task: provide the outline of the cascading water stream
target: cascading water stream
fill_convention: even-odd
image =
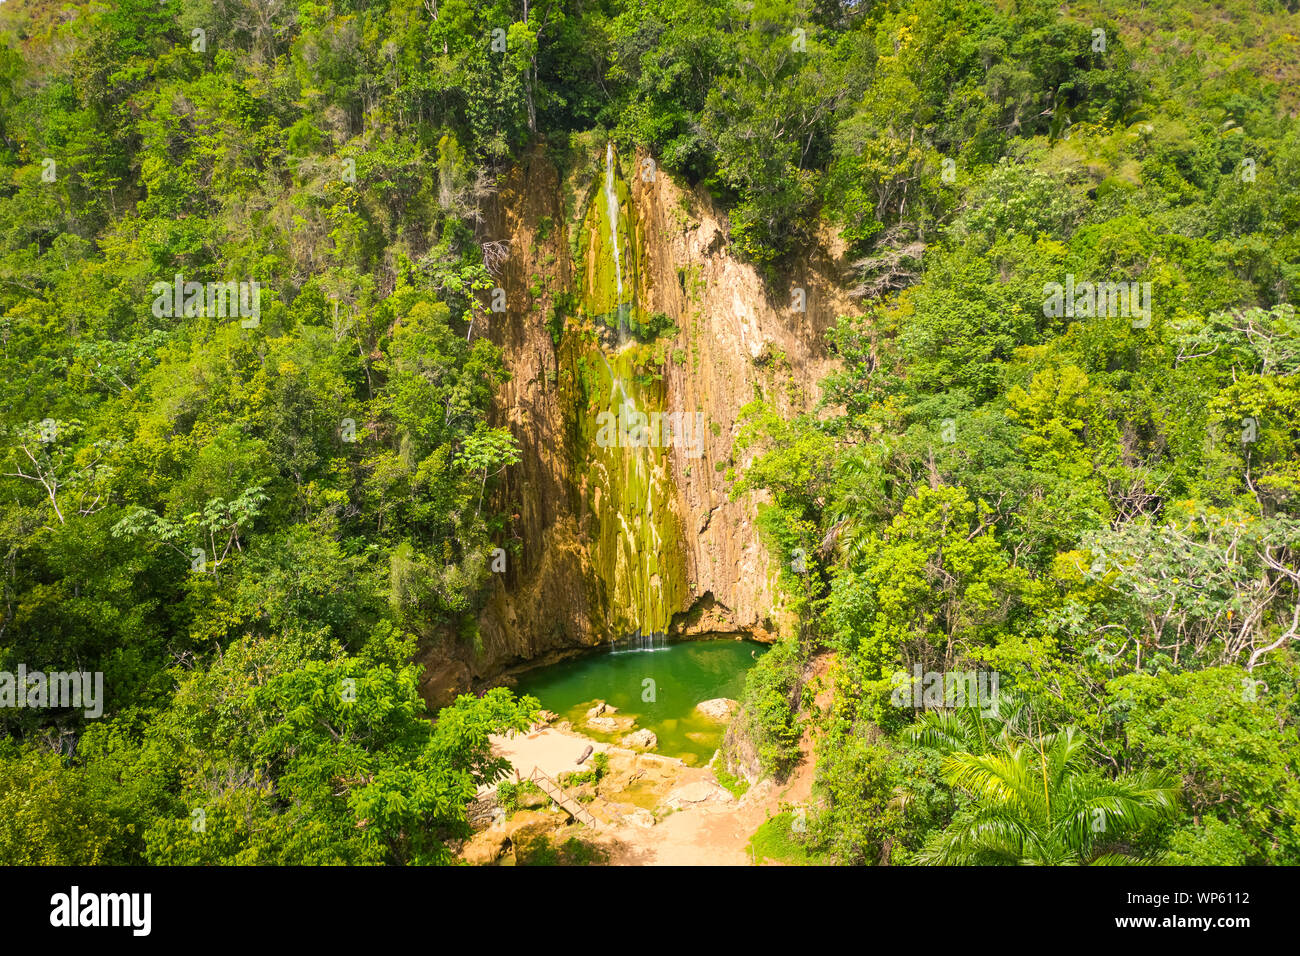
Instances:
[[[626,344],[626,331],[623,319],[623,284],[621,274],[621,257],[618,230],[619,202],[615,184],[613,144],[607,144],[605,188],[604,189],[607,219],[609,224],[611,240],[611,247],[615,271],[617,298],[614,306],[618,317],[618,331],[620,347]]]
[[[603,353],[598,353],[610,382],[608,405],[610,412],[617,416],[619,455],[622,471],[621,485],[644,488],[643,511],[639,516],[626,514],[621,508],[617,515],[619,530],[633,575],[641,580],[645,598],[651,601],[662,600],[662,580],[647,575],[642,549],[647,547],[656,554],[663,546],[656,520],[656,495],[658,491],[653,460],[654,451],[644,444],[624,445],[622,436],[632,437],[632,424],[638,421],[638,407],[623,378]],[[663,634],[643,633],[639,630],[614,643],[612,649],[616,652],[651,651],[667,649]]]
[[[660,651],[667,651],[669,647],[667,637],[661,634],[645,634],[638,632],[610,643],[610,653],[614,654],[635,653],[642,653]]]
[[[658,417],[664,406],[664,380],[656,375],[654,357],[632,334],[639,261],[635,209],[619,175],[613,143],[607,143],[605,177],[595,183],[595,193],[584,217],[584,308],[597,332],[583,350],[579,379],[583,385],[581,427],[590,446],[587,458],[592,560],[608,599],[608,628],[618,652],[667,650],[666,633],[685,596],[685,579],[680,550],[680,531],[672,506],[671,461],[663,446]],[[631,278],[624,280],[624,263]],[[611,343],[616,318],[617,336]]]

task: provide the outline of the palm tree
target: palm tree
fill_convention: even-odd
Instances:
[[[881,516],[887,500],[885,489],[886,479],[882,464],[888,454],[882,442],[879,447],[854,449],[844,456],[836,470],[836,487],[827,508],[830,529],[822,540],[823,551],[837,545],[850,564],[856,564],[864,560],[870,552],[873,531]]]
[[[922,862],[941,865],[1093,865],[1156,861],[1136,858],[1121,837],[1149,823],[1175,815],[1179,803],[1179,785],[1153,773],[1144,772],[1107,779],[1097,775],[1086,759],[1083,739],[1071,728],[1023,743],[1004,737],[1001,752],[982,754],[959,752],[948,755],[942,772],[949,783],[970,793],[976,804],[927,845],[919,857]]]
[[[903,734],[910,742],[946,753],[960,752],[987,753],[993,745],[1026,735],[1031,712],[1026,701],[1013,691],[1000,691],[997,698],[997,712],[992,714],[985,712],[978,706],[923,711]]]

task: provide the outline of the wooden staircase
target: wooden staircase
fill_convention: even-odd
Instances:
[[[527,779],[533,782],[554,802],[566,812],[575,820],[593,828],[598,828],[599,824],[595,817],[576,799],[570,795],[555,781],[539,769],[535,767]]]

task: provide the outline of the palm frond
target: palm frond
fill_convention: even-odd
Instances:
[[[977,804],[928,844],[920,859],[936,864],[1016,863],[1046,865],[1109,865],[1140,861],[1134,852],[1119,843],[1125,836],[1178,813],[1181,792],[1177,782],[1155,773],[1145,772],[1110,778],[1100,776],[1087,760],[1084,737],[1069,726],[1059,732],[1019,741],[1004,733],[999,742],[1000,750],[992,753],[950,752],[943,762],[943,776],[951,785],[970,793]],[[936,713],[916,722],[913,739],[951,742],[970,729],[957,715]],[[1146,856],[1148,861],[1159,862],[1159,856]]]

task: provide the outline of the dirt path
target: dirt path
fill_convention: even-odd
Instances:
[[[597,841],[611,850],[610,865],[641,865],[732,866],[751,865],[745,846],[754,831],[767,817],[754,803],[746,807],[737,806],[712,808],[698,807],[683,809],[673,813],[651,828],[620,827],[602,833]]]
[[[610,865],[654,865],[731,866],[754,865],[746,846],[754,832],[765,820],[779,812],[782,803],[805,802],[811,790],[813,764],[810,754],[800,764],[784,785],[776,787],[764,782],[750,789],[738,800],[718,784],[712,770],[683,768],[668,792],[667,800],[680,806],[660,818],[653,827],[615,826],[603,830],[597,840],[610,850]],[[673,793],[702,797],[701,801],[673,800]]]

